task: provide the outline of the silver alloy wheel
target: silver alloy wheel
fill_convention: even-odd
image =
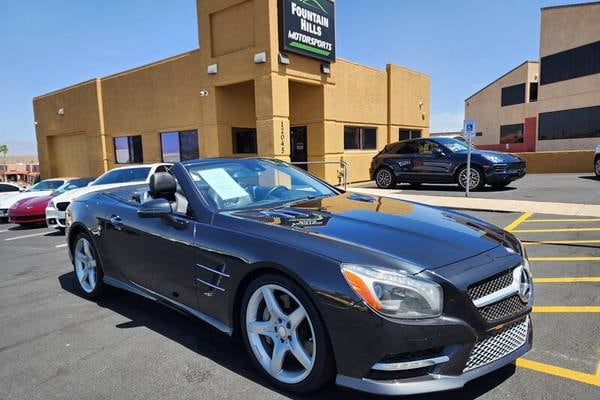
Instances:
[[[390,186],[391,183],[393,178],[391,172],[386,169],[382,169],[377,172],[376,180],[377,184],[381,187],[386,187]]]
[[[81,236],[77,242],[75,247],[74,256],[75,269],[78,280],[83,290],[87,293],[93,292],[97,283],[96,260],[91,249],[91,245],[87,239]]]
[[[480,184],[481,179],[481,175],[479,171],[475,168],[471,168],[470,171],[470,176],[469,189],[472,189],[476,187]],[[467,169],[465,168],[460,172],[459,177],[459,183],[462,188],[466,188],[467,186]]]
[[[281,286],[274,284],[268,284],[260,287],[253,293],[249,300],[246,312],[246,328],[248,340],[256,359],[266,372],[279,381],[286,384],[294,384],[303,381],[311,372],[315,364],[316,356],[316,339],[312,323],[306,310],[297,298],[288,290]],[[291,307],[293,302],[297,307],[289,313],[283,310]],[[282,300],[277,299],[283,295]]]
[[[600,176],[600,159],[599,157],[596,161],[595,166],[595,171],[597,176]]]

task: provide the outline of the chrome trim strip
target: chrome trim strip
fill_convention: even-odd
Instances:
[[[230,276],[230,275],[225,273],[208,267],[197,263],[196,266],[202,268],[211,272],[227,278],[231,277]]]
[[[511,285],[489,294],[483,297],[476,300],[473,300],[473,304],[478,308],[480,308],[497,302],[513,295],[519,293],[520,286],[521,274],[523,269],[523,265],[519,265],[514,269],[512,274],[513,278]]]
[[[207,282],[199,278],[196,278],[196,282],[197,281],[210,287],[224,292],[225,290],[225,289]]]
[[[385,371],[394,371],[414,369],[432,366],[437,364],[444,363],[449,361],[449,356],[440,356],[432,358],[420,360],[406,362],[392,363],[377,363],[372,366],[372,369],[376,370]]]

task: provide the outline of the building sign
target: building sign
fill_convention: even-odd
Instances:
[[[330,62],[335,61],[335,9],[334,2],[330,0],[280,0],[279,6],[280,40],[281,51],[287,51]]]

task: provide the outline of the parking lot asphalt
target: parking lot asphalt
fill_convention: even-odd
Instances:
[[[524,200],[548,202],[556,202],[590,204],[600,204],[600,180],[592,173],[566,173],[556,174],[528,174],[523,178],[510,183],[507,187],[498,189],[487,186],[482,190],[477,192],[471,192],[470,196],[476,198],[487,198],[517,200]],[[464,197],[464,192],[460,190],[456,184],[424,184],[417,187],[413,187],[407,184],[399,184],[396,189],[403,194]],[[377,188],[376,184],[372,181],[351,185],[356,187]]]
[[[83,299],[76,287],[64,237],[46,228],[20,229],[8,224],[0,224],[0,399],[266,399],[295,398],[268,387],[251,365],[241,345],[201,322],[129,293],[113,290],[107,298],[94,302]],[[600,219],[563,218],[559,216],[506,213],[468,212],[473,215],[510,229],[525,242],[531,261],[535,281],[534,349],[517,362],[468,384],[463,390],[405,398],[410,399],[600,399]],[[332,384],[317,393],[296,398],[309,399],[371,399],[380,398],[338,388]]]

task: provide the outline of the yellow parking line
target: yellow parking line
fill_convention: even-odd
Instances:
[[[592,239],[588,240],[582,239],[584,240],[556,240],[538,241],[522,242],[523,246],[542,245],[565,244],[585,244],[600,243],[600,239]]]
[[[552,262],[552,261],[556,262],[567,261],[600,261],[600,257],[531,257],[530,256],[529,261],[542,262]]]
[[[600,222],[600,218],[582,218],[578,219],[529,219],[525,222],[530,223],[545,223],[566,222]]]
[[[504,229],[509,232],[511,232],[530,217],[534,214],[531,212],[526,212],[510,224],[505,227]]]
[[[600,313],[600,306],[534,306],[532,310],[533,313]]]
[[[600,277],[549,277],[547,278],[533,278],[533,283],[572,283],[593,282],[600,282]]]
[[[513,233],[534,233],[557,232],[579,232],[596,231],[600,231],[600,227],[595,227],[593,228],[562,228],[540,229],[530,229],[516,230],[512,230]]]
[[[522,358],[520,358],[515,361],[516,366],[539,372],[564,378],[600,387],[600,362],[594,375],[571,370]]]

